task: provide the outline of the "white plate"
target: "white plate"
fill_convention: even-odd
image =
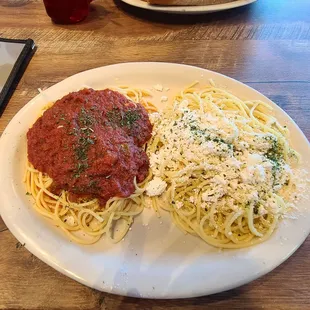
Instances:
[[[151,5],[144,1],[140,0],[121,0],[124,2],[133,6],[145,9],[169,13],[186,14],[197,14],[217,12],[219,11],[231,9],[247,5],[256,1],[257,0],[238,0],[233,2],[221,4],[212,5],[196,6],[169,6]]]
[[[310,158],[310,149],[308,141],[294,122],[278,107],[260,93],[237,81],[211,71],[189,66],[166,63],[125,63],[95,69],[77,74],[47,89],[44,96],[38,95],[19,111],[9,124],[0,140],[0,167],[1,171],[0,186],[0,202],[1,214],[7,226],[21,243],[25,243],[28,250],[55,269],[84,284],[103,291],[124,295],[149,298],[173,298],[190,297],[211,294],[239,286],[255,279],[270,271],[287,259],[301,244],[310,232],[310,214],[307,201],[303,201],[299,204],[301,215],[297,220],[286,220],[267,242],[247,249],[221,251],[207,245],[196,237],[183,235],[171,222],[167,213],[163,213],[163,217],[159,220],[151,209],[147,209],[135,221],[131,230],[123,242],[115,245],[110,244],[103,239],[93,246],[83,246],[70,242],[62,232],[33,210],[31,197],[25,195],[26,191],[22,182],[26,155],[26,132],[36,118],[40,109],[50,100],[55,100],[70,92],[81,88],[86,85],[96,88],[103,88],[109,85],[126,84],[138,87],[151,87],[156,84],[160,84],[171,89],[163,92],[154,91],[154,101],[158,102],[161,96],[166,95],[171,99],[175,93],[193,81],[197,80],[206,83],[210,77],[220,86],[224,87],[243,98],[264,100],[272,104],[279,119],[289,127],[294,147],[302,154],[303,158]]]

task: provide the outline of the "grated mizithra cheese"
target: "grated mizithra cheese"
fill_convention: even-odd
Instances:
[[[210,186],[195,189],[201,194],[203,208],[208,208],[215,203],[219,209],[229,208],[236,211],[250,205],[256,206],[255,214],[264,215],[267,211],[276,214],[284,214],[286,210],[284,210],[275,199],[272,193],[280,193],[293,178],[293,168],[282,157],[278,137],[270,133],[264,133],[254,127],[253,131],[243,130],[249,120],[231,111],[223,113],[217,111],[203,112],[199,110],[191,110],[187,107],[188,103],[185,99],[182,103],[176,104],[170,114],[160,113],[153,113],[150,118],[154,125],[153,136],[161,140],[162,146],[154,153],[149,153],[150,165],[154,178],[147,187],[148,196],[161,195],[167,187],[166,179],[168,175],[174,179],[176,185],[185,182],[191,178],[200,176],[209,181]],[[191,203],[195,203],[195,198],[192,196],[187,199]],[[182,205],[178,203],[176,207],[181,209]]]

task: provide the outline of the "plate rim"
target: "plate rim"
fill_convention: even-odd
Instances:
[[[120,0],[129,5],[143,9],[148,10],[159,12],[171,13],[180,14],[199,14],[216,12],[241,7],[255,2],[258,0],[238,0],[234,2],[225,3],[221,4],[206,5],[198,6],[169,6],[151,5],[141,0]]]
[[[241,280],[237,283],[224,285],[221,289],[205,292],[190,293],[187,295],[178,296],[178,294],[172,294],[165,296],[159,296],[154,292],[155,295],[151,296],[137,296],[136,294],[126,293],[116,289],[113,292],[96,286],[96,284],[90,284],[88,281],[81,278],[60,266],[52,258],[52,256],[47,256],[38,249],[36,247],[33,243],[28,241],[25,247],[32,253],[41,260],[58,271],[75,280],[87,286],[110,293],[126,296],[147,298],[160,299],[180,298],[197,297],[206,294],[208,295],[224,291],[241,286],[254,280],[268,273],[277,267],[289,258],[303,243],[308,236],[310,229],[310,225],[308,226],[308,232],[298,244],[294,244],[294,247],[283,257],[274,263],[265,268],[263,272],[255,273],[243,280]],[[253,88],[237,80],[223,74],[207,69],[195,66],[177,63],[161,62],[127,62],[125,63],[115,64],[94,68],[72,75],[57,83],[52,85],[48,89],[55,87],[65,81],[69,81],[77,76],[89,73],[96,70],[100,71],[104,68],[111,68],[121,66],[152,65],[167,66],[165,65],[173,66],[188,67],[196,70],[198,69],[206,73],[214,74],[237,83],[249,89],[254,93],[259,94],[278,107],[285,116],[289,118],[290,122],[295,126],[295,128],[307,144],[308,149],[310,149],[310,144],[306,136],[292,118],[281,108],[261,93]],[[41,94],[38,94],[16,113],[4,130],[0,139],[0,150],[5,139],[4,138],[6,133],[23,112],[24,110],[28,108],[30,104],[34,103],[37,98]],[[22,243],[24,239],[22,235],[14,227],[8,219],[7,215],[2,216],[3,220],[13,235]],[[3,159],[0,154],[0,164]],[[0,192],[0,201],[2,200],[2,196]],[[2,209],[0,204],[0,211]]]

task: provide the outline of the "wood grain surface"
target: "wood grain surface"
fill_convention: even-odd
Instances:
[[[110,64],[133,61],[162,61],[188,64],[210,69],[233,77],[257,89],[282,107],[297,123],[310,139],[310,0],[260,0],[249,6],[220,13],[186,16],[157,13],[131,7],[118,0],[95,0],[91,6],[90,16],[83,22],[75,25],[54,25],[46,14],[41,0],[0,0],[0,38],[33,38],[38,48],[0,120],[0,134],[18,110],[37,94],[37,88],[48,87],[73,74],[89,69]],[[99,292],[84,286],[62,275],[36,258],[17,242],[0,218],[0,309],[129,309],[277,309],[310,309],[310,242],[309,238],[292,257],[279,267],[267,275],[249,284],[233,290],[211,296],[180,300],[147,300],[121,297]]]

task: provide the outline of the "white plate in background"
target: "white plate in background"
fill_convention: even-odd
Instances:
[[[194,81],[206,83],[211,77],[217,85],[225,88],[243,99],[260,99],[269,103],[275,108],[275,114],[282,123],[287,125],[290,130],[293,147],[306,159],[310,159],[310,147],[306,138],[297,126],[286,113],[260,93],[237,81],[217,73],[196,67],[169,63],[123,63],[89,70],[70,77],[46,90],[43,95],[39,94],[18,112],[8,125],[0,140],[0,213],[8,228],[27,249],[39,258],[60,272],[84,284],[102,291],[123,295],[148,298],[181,298],[212,294],[233,288],[249,282],[269,272],[288,258],[302,243],[310,232],[310,219],[309,202],[304,200],[299,203],[300,215],[297,220],[286,220],[281,222],[279,227],[269,240],[261,244],[246,249],[221,251],[206,244],[198,238],[184,234],[172,224],[167,213],[162,212],[162,218],[158,219],[152,209],[145,209],[141,216],[137,217],[124,241],[114,245],[102,239],[94,245],[84,246],[70,242],[66,235],[33,209],[31,197],[25,195],[26,191],[23,180],[26,157],[26,132],[38,116],[39,110],[49,102],[58,99],[70,92],[88,86],[98,89],[113,85],[127,85],[137,87],[151,88],[158,83],[166,89],[162,92],[153,90],[154,95],[153,102],[158,104],[162,95],[168,96],[170,101],[176,93]],[[309,170],[309,166],[304,161],[302,165]]]
[[[210,5],[198,6],[169,6],[151,5],[144,1],[140,0],[121,0],[130,5],[137,7],[154,11],[170,13],[183,14],[199,14],[216,12],[235,8],[247,5],[256,1],[257,0],[239,0],[232,2],[221,4]]]

